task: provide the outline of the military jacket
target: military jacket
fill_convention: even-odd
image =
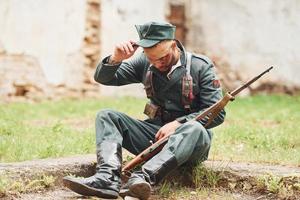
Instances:
[[[177,44],[181,51],[181,66],[176,68],[170,75],[170,79],[150,64],[146,56],[143,52],[119,64],[114,65],[108,64],[109,56],[103,59],[97,67],[94,77],[95,81],[105,85],[115,86],[119,86],[134,83],[141,83],[145,84],[146,74],[148,70],[151,70],[153,75],[152,80],[154,95],[150,98],[151,102],[159,106],[168,112],[174,114],[176,120],[180,122],[185,122],[193,119],[199,114],[222,98],[222,91],[217,77],[215,73],[214,65],[206,56],[193,54],[192,56],[190,74],[193,79],[193,91],[194,99],[192,100],[190,112],[186,110],[182,102],[182,78],[186,73],[186,64],[187,62],[186,53],[183,46],[179,43]],[[207,128],[212,128],[222,123],[225,117],[225,112],[223,109],[219,114]],[[200,123],[205,124],[206,120],[201,120]]]

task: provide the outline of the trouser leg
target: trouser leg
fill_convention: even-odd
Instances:
[[[211,140],[208,132],[199,122],[195,121],[192,121],[185,123],[176,129],[175,133],[171,135],[167,143],[161,152],[160,152],[142,166],[142,170],[145,177],[149,182],[153,185],[161,181],[168,173],[184,163],[190,159],[195,150],[195,149],[203,151],[206,153],[210,146]]]
[[[211,141],[209,132],[198,122],[194,121],[190,121],[182,125],[176,129],[175,133],[171,135],[167,143],[164,147],[161,152],[160,152],[144,164],[141,171],[134,172],[131,176],[126,187],[122,190],[123,196],[129,194],[136,197],[141,199],[145,199],[149,198],[150,194],[150,188],[147,182],[153,185],[158,183],[170,172],[189,160],[193,155],[196,157],[203,157],[203,155],[207,155],[210,145]],[[143,191],[139,188],[144,188],[144,191]]]
[[[126,149],[130,152],[136,155],[151,145],[150,141],[154,141],[156,134],[160,127],[156,125],[140,120],[134,119],[123,113],[107,109],[107,110],[100,111],[97,115],[96,120],[96,141],[97,147],[105,140],[113,141],[120,144]]]
[[[206,137],[206,134],[202,135],[198,140],[195,148],[194,149],[192,154],[186,163],[189,164],[195,165],[196,164],[204,161],[208,159],[208,157],[210,149],[212,137],[212,132],[208,130],[208,137]]]
[[[121,184],[120,173],[121,175],[122,153],[122,145],[132,153],[137,154],[149,146],[150,142],[149,141],[154,139],[156,133],[159,127],[143,121],[133,119],[122,113],[110,110],[103,110],[97,114],[96,123],[96,129],[97,161],[96,174],[87,178],[83,178],[65,177],[64,180],[65,185],[72,190],[80,194],[88,196],[97,196],[103,198],[117,198]]]

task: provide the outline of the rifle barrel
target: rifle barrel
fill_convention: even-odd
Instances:
[[[238,88],[231,92],[229,93],[233,96],[235,96],[244,89],[250,85],[257,80],[266,73],[270,71],[272,68],[273,70],[273,66],[272,66],[257,76],[251,79],[244,84]]]

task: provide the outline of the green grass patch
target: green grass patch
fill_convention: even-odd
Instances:
[[[226,110],[227,114],[226,122],[222,125],[216,128],[210,157],[211,158],[226,160],[261,162],[298,165],[300,162],[300,128],[298,124],[300,117],[300,96],[256,96],[244,98],[239,98],[235,101],[229,104]]]
[[[10,162],[28,160],[41,158],[65,156],[77,154],[95,153],[95,139],[94,122],[97,112],[102,109],[108,108],[120,111],[126,113],[131,116],[142,119],[146,117],[142,113],[146,100],[144,99],[129,97],[123,97],[121,98],[112,98],[94,99],[47,101],[39,103],[18,103],[0,104],[0,162]],[[214,129],[214,137],[210,155],[210,159],[214,159],[242,161],[276,163],[298,165],[300,162],[300,128],[298,124],[300,120],[300,96],[272,95],[261,95],[252,97],[238,98],[226,107],[227,115],[225,123]]]
[[[20,103],[0,104],[0,162],[11,162],[53,157],[57,157],[70,155],[91,153],[95,153],[95,133],[94,122],[96,114],[99,110],[109,108],[121,111],[137,117],[142,118],[141,111],[146,100],[127,97],[115,99],[108,98],[98,99],[72,100],[68,99],[57,101],[47,101],[39,103]]]

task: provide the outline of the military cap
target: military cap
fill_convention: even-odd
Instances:
[[[135,25],[136,28],[139,35],[140,41],[137,42],[137,45],[147,48],[147,47],[151,47],[163,40],[171,39],[175,39],[175,31],[176,27],[173,25],[168,23],[154,22],[150,22],[142,25]]]

